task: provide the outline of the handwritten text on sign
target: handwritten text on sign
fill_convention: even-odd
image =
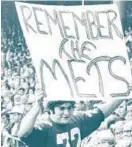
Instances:
[[[37,5],[22,3],[16,3],[17,10],[19,18],[24,34],[27,44],[32,56],[33,61],[37,71],[39,79],[46,96],[49,98],[60,99],[64,99],[85,97],[95,98],[100,96],[105,97],[109,95],[113,97],[125,97],[129,96],[130,92],[130,85],[131,77],[129,63],[124,42],[122,28],[121,29],[120,17],[116,5],[81,6],[51,6]]]

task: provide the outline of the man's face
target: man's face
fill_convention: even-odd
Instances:
[[[34,105],[31,103],[27,103],[25,106],[25,109],[27,113],[32,107]]]
[[[131,132],[132,134],[131,126],[130,125],[126,125],[124,126],[123,135],[124,138],[127,137],[125,138],[129,137],[127,138],[132,137],[132,136]]]
[[[23,90],[19,90],[18,93],[18,95],[22,96],[24,93],[24,91]]]
[[[9,115],[11,124],[15,123],[15,121],[13,113],[12,113]]]
[[[132,139],[125,139],[121,140],[118,142],[117,143],[115,147],[132,147],[131,140]]]
[[[132,120],[132,104],[128,106],[127,105],[127,110],[126,119],[128,120]]]
[[[20,104],[21,100],[21,98],[18,94],[14,96],[14,103],[16,104]]]
[[[86,107],[85,108],[85,103],[80,101],[79,101],[77,102],[76,103],[76,110],[79,111],[84,111]]]
[[[124,102],[116,109],[116,113],[118,113],[120,117],[124,117],[126,114],[126,103]]]
[[[2,117],[2,122],[6,124],[7,122],[8,124],[8,120],[6,116],[4,114]]]
[[[119,127],[115,129],[115,137],[116,141],[120,140],[123,136],[122,137],[123,133],[123,128],[121,127]]]
[[[108,141],[102,141],[99,143],[99,147],[114,147],[114,144]]]
[[[61,124],[65,124],[69,123],[71,118],[73,115],[74,109],[72,104],[70,103],[65,103],[56,107],[54,107],[54,111],[53,112],[51,109],[50,114],[51,112],[50,117],[55,123]]]
[[[22,115],[18,113],[11,113],[10,115],[10,119],[12,123],[16,123],[21,120],[21,117]]]
[[[33,95],[34,93],[32,89],[29,90],[29,95]]]
[[[12,73],[11,69],[9,69],[8,72],[8,76],[11,77]]]

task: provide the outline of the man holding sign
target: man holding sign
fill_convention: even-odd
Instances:
[[[112,100],[94,110],[90,113],[86,111],[85,113],[78,114],[74,114],[74,106],[75,102],[73,101],[50,101],[48,102],[48,106],[50,114],[49,113],[49,118],[42,123],[40,127],[36,128],[34,128],[35,122],[41,108],[42,104],[43,92],[39,91],[36,102],[33,107],[24,118],[21,123],[20,128],[17,135],[20,138],[30,147],[80,147],[81,143],[81,139],[82,140],[89,135],[98,128],[103,120],[107,117],[121,104],[123,100]]]

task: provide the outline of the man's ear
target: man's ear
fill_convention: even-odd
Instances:
[[[49,110],[49,114],[55,114],[55,110],[53,109],[54,110]]]

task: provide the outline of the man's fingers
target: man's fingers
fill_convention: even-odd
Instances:
[[[42,90],[40,90],[36,92],[36,99],[39,100],[43,99],[44,98],[44,94]]]

